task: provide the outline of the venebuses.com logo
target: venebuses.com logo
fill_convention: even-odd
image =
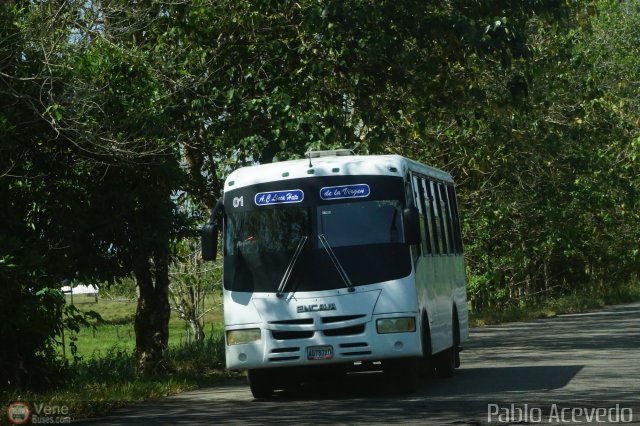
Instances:
[[[9,422],[15,425],[21,425],[26,424],[29,420],[31,416],[31,411],[29,405],[24,402],[18,401],[10,404],[7,408],[7,415]]]
[[[38,402],[30,404],[20,401],[10,403],[7,407],[6,412],[8,421],[14,425],[37,424],[68,424],[72,421],[69,415],[69,407],[65,405],[55,405]]]

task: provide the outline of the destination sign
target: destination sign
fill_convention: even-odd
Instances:
[[[326,200],[340,199],[357,198],[362,198],[370,196],[370,189],[369,185],[365,184],[354,184],[352,185],[347,185],[327,187],[323,187],[320,191],[320,195],[321,199]]]
[[[259,193],[255,195],[255,204],[259,206],[272,205],[277,204],[298,203],[303,201],[304,197],[304,191],[297,189],[292,190],[274,191],[269,192],[265,192]]]

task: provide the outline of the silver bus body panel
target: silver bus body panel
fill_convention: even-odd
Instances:
[[[402,279],[358,287],[352,293],[345,290],[287,294],[281,299],[273,293],[252,294],[246,293],[241,296],[224,291],[225,330],[261,328],[261,340],[252,343],[237,345],[227,345],[226,360],[228,369],[246,369],[287,366],[316,365],[417,356],[421,355],[421,343],[419,326],[414,332],[378,334],[376,330],[376,321],[381,318],[418,317],[413,274]],[[308,346],[332,345],[335,354],[331,360],[311,361],[306,359],[305,350]],[[298,307],[331,307],[331,310],[317,310],[310,312],[298,312]],[[273,332],[289,333],[291,337],[277,339]],[[310,336],[296,338],[295,333],[301,333],[310,332]],[[293,324],[301,320],[314,320],[308,324]],[[248,324],[247,319],[259,320]]]

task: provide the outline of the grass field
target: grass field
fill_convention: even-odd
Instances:
[[[99,299],[96,304],[94,296],[84,295],[74,295],[74,305],[81,311],[96,311],[102,316],[104,323],[95,325],[95,327],[83,327],[76,336],[77,354],[83,358],[100,357],[109,351],[118,350],[133,351],[135,347],[135,340],[134,319],[136,308],[136,301]],[[206,335],[222,331],[222,312],[221,295],[209,295],[205,300],[205,309],[209,310],[204,319],[204,330]],[[172,312],[169,327],[169,347],[184,346],[192,341],[192,336],[186,325],[185,321],[179,318],[176,312]],[[60,345],[59,353],[70,359],[71,355],[70,345],[72,336],[67,332],[65,336],[65,352]],[[71,298],[67,295],[67,304]]]

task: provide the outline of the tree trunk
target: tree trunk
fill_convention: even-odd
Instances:
[[[197,318],[192,318],[188,320],[188,323],[194,335],[194,340],[199,343],[202,343],[204,340],[205,334],[202,326],[200,322]]]
[[[143,242],[137,252],[137,257],[134,261],[134,272],[136,276],[139,292],[135,321],[136,345],[136,352],[139,368],[143,374],[165,371],[163,361],[164,353],[168,346],[170,310],[169,295],[169,267],[170,247],[171,203],[165,180],[161,174],[157,180],[155,195],[151,200],[144,210],[151,216],[159,212],[165,212],[149,225],[138,231],[143,232],[149,244],[144,244],[145,238],[139,238]]]
[[[135,274],[140,292],[135,319],[136,353],[140,370],[146,374],[161,371],[163,367],[162,362],[164,353],[168,344],[169,331],[168,326],[170,315],[170,307],[168,297],[168,262],[166,256],[156,256],[155,263],[155,283],[152,275],[150,262],[146,259],[140,261],[136,268]]]
[[[204,332],[201,324],[199,320],[200,308],[199,304],[201,291],[200,292],[199,284],[195,289],[193,285],[189,289],[189,295],[191,303],[191,315],[188,321],[191,328],[194,334],[195,341],[201,343],[204,339]]]

